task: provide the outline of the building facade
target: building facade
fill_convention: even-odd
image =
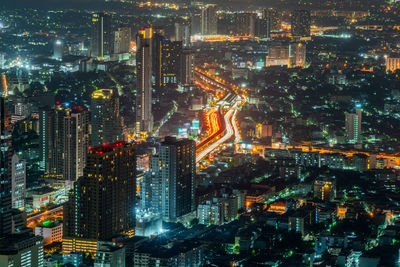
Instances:
[[[136,106],[136,135],[139,137],[144,137],[148,135],[152,132],[153,128],[152,101],[152,54],[153,30],[150,26],[142,30],[141,29],[137,35],[137,54],[136,58],[137,70],[137,83]]]
[[[90,249],[86,243],[91,241],[90,245],[94,245],[97,240],[107,240],[117,234],[126,234],[133,237],[135,222],[136,184],[136,145],[119,142],[89,149],[87,164],[84,170],[84,175],[78,179],[74,186],[73,192],[68,203],[65,208],[64,217],[64,233],[63,248],[65,243],[65,250],[74,252],[78,251],[73,243],[79,242],[83,244],[83,249]]]

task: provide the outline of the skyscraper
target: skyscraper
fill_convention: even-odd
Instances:
[[[39,149],[40,167],[44,170],[47,175],[54,177],[60,177],[63,172],[63,140],[63,119],[66,114],[66,109],[60,105],[56,105],[55,109],[51,109],[41,110],[39,114]]]
[[[12,207],[15,208],[24,208],[25,206],[25,201],[26,179],[26,163],[24,160],[20,160],[17,154],[13,154],[11,162],[12,164],[11,168],[12,184]]]
[[[91,56],[94,57],[102,58],[106,55],[110,55],[111,53],[112,40],[111,23],[111,17],[109,14],[100,12],[102,13],[97,13],[93,14],[92,19],[92,25],[91,48]]]
[[[184,25],[177,23],[175,23],[175,41],[182,41],[184,47],[186,47],[190,46],[191,38],[190,28],[189,25]]]
[[[194,210],[194,187],[195,165],[195,142],[191,140],[187,139],[178,140],[173,137],[166,137],[164,142],[161,143],[158,155],[152,157],[150,174],[146,177],[147,183],[152,185],[148,189],[148,195],[150,199],[149,203],[150,207],[157,213],[161,214],[164,219],[173,221],[184,215],[188,214]]]
[[[131,31],[132,31],[130,27],[118,27],[114,32],[113,52],[115,54],[125,53],[129,53],[130,45],[130,43],[132,39],[132,35]]]
[[[361,141],[361,131],[362,115],[362,111],[360,108],[356,108],[355,113],[351,113],[345,112],[345,121],[346,135],[346,139],[348,143],[353,144],[360,143]]]
[[[146,137],[152,132],[153,128],[152,101],[152,47],[153,31],[152,27],[147,27],[147,28],[140,30],[137,35],[137,52],[136,56],[137,72],[137,84],[136,107],[136,133],[138,137]]]
[[[7,114],[5,93],[4,90],[1,92],[0,103],[0,160],[0,236],[10,235],[12,231],[11,212],[12,203],[11,184],[11,157],[12,153],[11,140],[11,132],[9,126],[9,119]]]
[[[154,80],[154,85],[155,89],[162,89],[169,85],[176,85],[178,81],[179,69],[180,58],[182,50],[183,42],[181,41],[171,41],[166,38],[163,31],[159,29],[156,29],[153,36],[152,49],[152,65]]]
[[[89,251],[99,240],[106,241],[110,239],[113,235],[124,233],[133,236],[135,223],[136,179],[136,145],[119,142],[90,149],[87,158],[87,164],[84,170],[84,174],[74,185],[74,189],[69,201],[65,209],[64,231],[63,248],[64,252]],[[74,245],[78,242],[90,242],[89,246],[78,246]]]
[[[201,34],[204,35],[213,35],[217,34],[217,17],[216,13],[217,7],[213,4],[209,4],[204,7],[201,11]]]
[[[117,141],[121,141],[123,139],[122,132],[121,119],[119,107],[119,97],[117,92],[111,89],[101,89],[93,92],[91,99],[91,107],[90,111],[91,115],[90,121],[92,129],[90,139],[90,146],[97,146],[101,145],[105,143],[113,143]]]
[[[182,49],[182,41],[177,41],[173,42],[165,39],[162,44],[162,87],[173,84],[176,85],[178,77],[179,69],[180,58]]]
[[[195,60],[193,51],[189,49],[183,49],[181,53],[180,60],[179,68],[178,83],[182,86],[191,86],[194,82],[194,60]]]
[[[76,181],[79,177],[83,175],[83,170],[85,166],[86,162],[86,157],[89,141],[88,128],[89,120],[89,116],[88,111],[80,107],[74,107],[64,118],[63,123],[64,121],[63,130],[64,128],[63,139],[64,154],[63,159],[64,159],[63,176],[65,180]]]
[[[152,48],[152,71],[154,79],[154,86],[156,90],[162,88],[163,82],[163,68],[162,64],[163,58],[163,44],[165,40],[167,40],[162,29],[153,29]]]
[[[309,11],[307,10],[296,10],[292,12],[291,21],[291,32],[293,37],[309,37],[311,32],[311,16]]]
[[[58,39],[57,38],[54,42],[53,47],[53,59],[58,60],[62,60],[62,59],[64,55],[64,44],[62,40]]]

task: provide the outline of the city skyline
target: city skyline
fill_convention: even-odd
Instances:
[[[0,2],[0,266],[79,266],[83,267],[222,266],[397,266],[400,258],[400,134],[397,129],[400,124],[400,2],[379,0],[293,0],[271,1],[252,0],[212,1],[107,1],[103,0],[35,1],[16,0]]]

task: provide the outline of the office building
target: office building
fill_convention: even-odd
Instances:
[[[12,157],[11,164],[11,169],[12,191],[12,207],[15,208],[24,208],[25,206],[26,179],[26,162],[23,160],[19,160],[18,154],[14,154]]]
[[[291,17],[291,32],[293,37],[309,37],[311,33],[311,19],[310,12],[307,10],[296,10],[292,12]]]
[[[137,52],[136,56],[137,72],[137,83],[136,106],[136,133],[138,137],[146,137],[152,132],[153,128],[152,101],[152,48],[153,30],[150,26],[142,30],[141,29],[137,35]]]
[[[92,29],[91,44],[90,49],[92,57],[102,58],[106,55],[110,55],[112,51],[111,52],[113,36],[111,30],[111,17],[109,14],[100,12],[102,13],[96,13],[92,15]]]
[[[216,13],[217,9],[216,5],[212,4],[210,4],[201,9],[201,34],[204,35],[216,35],[217,33],[217,15]]]
[[[64,118],[63,132],[63,150],[64,156],[63,177],[65,180],[76,181],[79,177],[83,175],[83,170],[85,166],[86,162],[86,156],[89,143],[89,134],[88,129],[89,119],[89,115],[88,111],[80,107],[75,107],[71,110],[69,110]]]
[[[113,54],[129,53],[130,51],[130,44],[132,40],[132,31],[130,27],[119,27],[114,31]]]
[[[28,233],[23,233],[19,234],[14,234],[10,236],[4,237],[0,239],[0,266],[31,267],[42,267],[44,263],[43,246],[43,241],[42,237],[33,235]]]
[[[91,126],[90,145],[94,147],[99,146],[105,143],[112,143],[123,140],[122,131],[121,118],[120,114],[119,103],[119,98],[117,90],[107,89],[101,89],[93,92],[91,99],[91,107],[90,111],[91,115],[90,120]]]
[[[103,242],[98,242],[97,249],[96,257],[94,261],[94,267],[111,267],[116,266],[121,267],[125,267],[125,259],[126,255],[125,251],[125,247],[123,247],[111,242],[107,242],[101,241]]]
[[[362,114],[362,110],[358,107],[355,111],[355,113],[351,113],[345,112],[345,123],[346,135],[346,139],[349,144],[353,144],[360,143],[361,141],[361,132]]]
[[[146,178],[149,185],[147,194],[150,199],[150,208],[156,213],[162,215],[163,219],[173,221],[177,220],[180,217],[194,211],[194,187],[195,165],[195,145],[194,141],[187,139],[178,140],[173,137],[166,137],[164,142],[161,143],[158,155],[153,156],[150,169],[150,174]]]
[[[84,175],[74,184],[74,188],[68,203],[64,209],[64,229],[63,248],[64,252],[77,252],[82,251],[95,252],[98,241],[105,241],[117,234],[125,234],[133,237],[135,222],[136,182],[136,150],[135,145],[123,142],[119,142],[90,149],[87,158],[87,163],[84,171]]]

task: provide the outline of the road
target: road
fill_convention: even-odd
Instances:
[[[247,92],[242,88],[223,80],[220,78],[202,69],[196,68],[195,75],[196,84],[205,90],[208,91],[214,92],[218,100],[218,110],[220,116],[212,118],[211,123],[215,124],[217,118],[218,119],[220,127],[219,131],[212,131],[212,134],[200,141],[196,146],[197,150],[196,157],[196,163],[200,162],[203,159],[224,143],[234,136],[234,144],[238,144],[241,139],[240,132],[238,128],[236,117],[240,101],[243,101],[247,96]],[[223,115],[223,122],[221,119]],[[225,112],[222,110],[228,110]]]
[[[210,143],[206,148],[196,155],[196,163],[200,162],[200,161],[219,146],[231,138],[234,134],[236,135],[235,127],[237,130],[236,121],[236,115],[238,106],[236,102],[233,107],[227,111],[228,112],[224,115],[225,127],[224,135],[223,136],[219,138],[218,136],[216,137],[214,142]]]

